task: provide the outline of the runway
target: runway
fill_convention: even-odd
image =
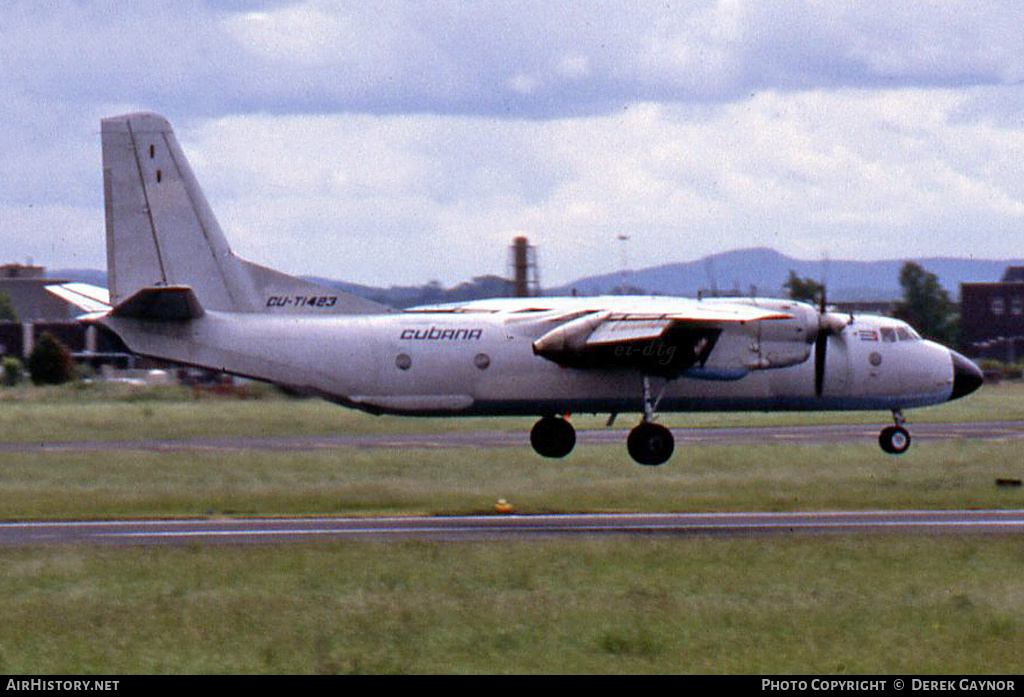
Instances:
[[[436,449],[463,448],[529,447],[529,432],[525,430],[505,432],[491,431],[417,434],[346,434],[299,437],[223,437],[168,440],[61,441],[0,444],[0,453],[120,451],[135,450],[182,452],[257,450],[278,451],[308,451],[344,448]],[[876,424],[848,424],[739,428],[672,428],[677,448],[689,445],[731,445],[751,443],[779,443],[810,444],[832,442],[877,441],[879,431],[885,423]],[[989,421],[984,422],[936,423],[909,424],[914,441],[972,439],[1024,439],[1024,421]],[[577,434],[579,444],[624,444],[627,430],[621,428],[596,430],[581,430]]]
[[[598,535],[652,535],[680,537],[702,535],[758,536],[915,534],[958,535],[1024,534],[1024,510],[935,511],[880,511],[858,512],[605,514],[371,517],[367,518],[212,519],[24,522],[0,523],[0,547],[105,546],[246,546],[364,540],[422,540],[467,541]]]

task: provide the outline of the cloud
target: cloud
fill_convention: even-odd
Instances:
[[[435,277],[450,284],[482,272],[504,273],[507,245],[515,234],[527,234],[539,246],[546,284],[615,268],[617,234],[631,234],[631,262],[638,266],[688,259],[734,247],[765,245],[802,257],[862,258],[968,253],[1013,254],[1015,249],[1005,233],[1024,222],[1024,190],[1014,164],[1024,159],[1024,136],[1019,129],[951,120],[973,97],[955,90],[821,91],[799,93],[763,92],[753,98],[708,110],[684,105],[640,104],[612,115],[546,121],[498,121],[472,116],[365,116],[233,117],[210,122],[180,137],[198,157],[196,167],[239,250],[270,265],[367,282]]]
[[[371,283],[458,282],[476,274],[506,272],[506,246],[514,234],[528,234],[538,246],[545,285],[615,268],[619,258],[616,235],[628,233],[633,266],[684,260],[737,246],[768,245],[798,256],[875,258],[930,253],[1018,254],[1007,232],[1021,228],[1024,185],[1017,171],[1024,155],[1022,12],[1014,2],[750,0],[668,3],[595,0],[572,2],[260,2],[181,0],[126,4],[99,0],[53,4],[14,0],[0,5],[0,94],[6,109],[0,128],[0,249],[13,258],[31,256],[51,266],[104,265],[98,126],[100,117],[140,109],[158,110],[171,118],[237,251],[271,266]]]
[[[239,10],[239,3],[207,4],[196,0],[144,3],[83,2],[52,7],[16,0],[0,8],[0,63],[19,88],[37,95],[62,95],[96,103],[131,101],[162,109],[173,104],[200,115],[233,112],[295,113],[353,111],[372,113],[452,113],[507,117],[544,118],[608,112],[624,104],[645,101],[699,102],[743,100],[751,91],[880,86],[895,88],[1002,84],[1024,79],[1024,24],[1015,3],[979,3],[922,0],[900,3],[836,0],[832,2],[696,2],[667,7],[665,3],[598,0],[558,3],[528,1],[497,3],[409,2],[354,3],[325,0],[262,4],[252,11]]]

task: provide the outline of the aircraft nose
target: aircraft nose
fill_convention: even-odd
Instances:
[[[973,362],[955,351],[950,350],[954,372],[953,388],[949,400],[954,400],[970,394],[977,390],[983,382],[983,374],[979,367]]]

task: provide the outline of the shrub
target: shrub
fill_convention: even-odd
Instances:
[[[44,332],[36,343],[29,357],[28,367],[33,383],[37,385],[50,384],[62,384],[71,380],[74,374],[74,366],[71,354],[67,347],[50,334]]]
[[[2,362],[2,368],[0,368],[0,384],[7,386],[15,386],[21,382],[23,378],[23,368],[21,362],[16,357],[10,356],[4,358]]]

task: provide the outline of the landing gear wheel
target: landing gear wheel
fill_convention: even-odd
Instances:
[[[674,449],[674,439],[670,431],[666,427],[650,422],[644,421],[634,428],[630,433],[627,440],[628,451],[632,458],[639,464],[647,466],[654,466],[661,465],[671,457]]]
[[[566,456],[573,450],[576,440],[575,428],[565,419],[549,416],[541,419],[532,428],[530,436],[531,444],[536,452],[544,457],[555,458],[561,458]]]
[[[911,437],[908,431],[904,428],[900,426],[891,426],[882,430],[879,436],[879,443],[883,451],[890,454],[898,455],[907,451],[911,444]]]

